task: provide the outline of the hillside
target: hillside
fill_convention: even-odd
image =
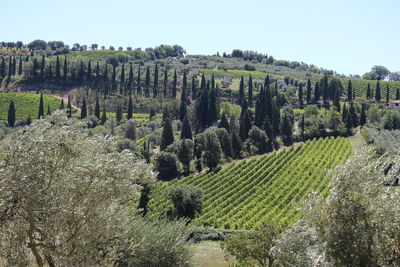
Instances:
[[[298,209],[300,203],[312,190],[327,196],[329,190],[328,185],[329,181],[325,175],[327,170],[346,160],[352,154],[350,144],[346,138],[319,138],[308,142],[302,145],[278,152],[267,154],[256,159],[244,160],[232,164],[228,167],[218,172],[208,172],[174,181],[158,184],[152,193],[152,197],[149,206],[152,216],[164,215],[169,205],[163,196],[164,192],[168,187],[180,184],[194,185],[204,190],[205,195],[203,212],[195,221],[200,224],[229,229],[249,229],[259,225],[268,220],[274,220],[287,227],[296,221],[301,215]]]
[[[10,101],[13,100],[15,105],[16,111],[16,119],[25,119],[29,117],[29,116],[33,119],[37,118],[39,106],[40,94],[20,93],[0,93],[0,120],[7,120],[8,109]],[[60,99],[52,95],[48,95],[44,94],[43,96],[45,111],[47,112],[48,105],[50,105],[50,110],[52,111],[59,108],[60,104]]]

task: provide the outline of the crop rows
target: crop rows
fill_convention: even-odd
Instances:
[[[211,172],[185,178],[167,183],[158,184],[152,193],[152,197],[149,206],[150,214],[157,216],[164,214],[169,204],[164,197],[164,192],[167,187],[179,184],[187,184],[196,186],[204,190],[203,212],[196,218],[196,222],[205,225],[210,225],[218,228],[235,229],[250,229],[268,220],[273,220],[285,226],[289,226],[302,215],[298,204],[313,191],[327,196],[329,180],[326,175],[327,170],[346,160],[351,154],[351,147],[347,139],[330,137],[310,140],[306,143],[284,151],[267,154],[256,159],[239,161],[218,172]]]

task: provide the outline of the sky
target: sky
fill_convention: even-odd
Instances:
[[[391,71],[400,71],[400,0],[273,0],[248,0],[244,1],[230,0],[204,0],[200,1],[182,0],[110,0],[106,1],[100,0],[20,0],[16,1],[0,0],[0,41],[18,41],[29,42],[36,39],[50,40],[60,40],[71,46],[76,43],[89,45],[93,43],[106,46],[123,47],[154,47],[161,44],[178,44],[183,46],[189,54],[204,54],[209,55],[224,51],[229,53],[234,49],[251,50],[270,55],[277,59],[303,62],[346,74],[362,74],[369,71],[373,65],[384,65]]]

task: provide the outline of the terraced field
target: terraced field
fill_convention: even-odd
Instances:
[[[302,215],[298,207],[301,200],[308,196],[310,192],[314,191],[326,196],[329,191],[329,180],[325,174],[328,170],[345,161],[352,153],[351,145],[347,139],[330,137],[311,140],[304,144],[279,152],[270,153],[255,159],[241,161],[233,164],[218,172],[211,172],[163,183],[158,184],[152,193],[149,208],[151,216],[163,216],[170,204],[164,197],[164,193],[167,187],[182,184],[194,185],[202,189],[204,192],[203,213],[194,220],[199,224],[213,226],[217,228],[236,229],[250,229],[268,220],[274,220],[286,227],[292,224]]]

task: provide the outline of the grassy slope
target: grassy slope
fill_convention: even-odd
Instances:
[[[16,111],[16,118],[19,119],[27,118],[30,114],[33,119],[37,118],[39,105],[40,96],[39,94],[23,93],[0,93],[0,120],[6,120],[7,118],[9,104],[12,99],[15,105]],[[54,96],[50,95],[43,95],[44,99],[45,114],[47,111],[47,106],[50,105],[50,109],[53,110],[59,108],[60,100]]]

